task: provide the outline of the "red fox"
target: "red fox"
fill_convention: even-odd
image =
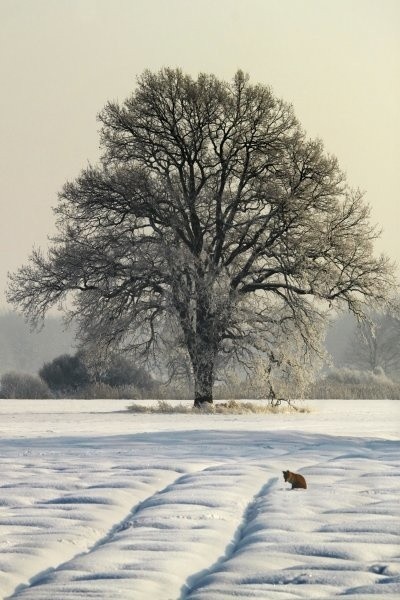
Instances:
[[[292,484],[292,488],[290,489],[300,488],[307,489],[307,485],[305,479],[302,475],[291,472],[288,469],[287,471],[283,471],[283,475],[285,482],[288,482]]]

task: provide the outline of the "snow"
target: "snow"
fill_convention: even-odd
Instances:
[[[148,414],[126,412],[127,401],[0,400],[0,599],[24,600],[117,599],[152,600],[291,599],[320,599],[341,596],[356,600],[400,597],[400,401],[307,401],[311,413],[236,415]],[[292,491],[281,475],[284,468],[304,474],[309,489]]]

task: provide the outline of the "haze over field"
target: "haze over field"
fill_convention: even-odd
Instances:
[[[397,224],[400,216],[397,175],[400,153],[400,80],[400,4],[395,0],[339,0],[332,2],[325,0],[253,0],[249,3],[227,0],[192,3],[189,10],[184,0],[146,2],[122,0],[115,4],[104,0],[39,0],[0,0],[0,65],[2,86],[0,120],[1,217],[0,222],[0,306],[5,306],[6,271],[12,271],[25,262],[33,245],[46,247],[47,235],[55,232],[51,208],[56,202],[57,193],[68,178],[72,180],[89,161],[94,163],[99,159],[97,114],[109,99],[123,100],[134,89],[136,77],[146,68],[156,70],[164,66],[178,66],[194,76],[202,70],[230,80],[238,67],[250,73],[252,81],[271,85],[276,94],[293,103],[297,116],[309,135],[322,138],[328,151],[337,156],[352,185],[366,190],[374,222],[383,227],[383,236],[376,248],[400,262]]]

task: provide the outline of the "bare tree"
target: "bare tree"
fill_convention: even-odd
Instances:
[[[380,368],[387,374],[398,379],[400,374],[400,320],[399,316],[389,312],[373,312],[368,319],[354,326],[349,343],[345,359],[346,364],[361,369],[375,371]]]
[[[101,143],[104,153],[98,167],[90,166],[73,182],[65,184],[55,209],[59,228],[47,255],[35,249],[29,263],[10,277],[9,300],[20,307],[36,324],[51,306],[63,301],[69,292],[75,292],[70,312],[77,317],[84,342],[121,344],[148,355],[175,332],[174,343],[185,351],[193,376],[196,407],[211,401],[217,361],[250,357],[252,352],[272,348],[279,336],[291,335],[294,327],[308,347],[315,338],[309,334],[323,322],[322,304],[346,304],[354,313],[362,313],[364,301],[383,298],[391,281],[391,268],[386,258],[372,256],[372,243],[378,233],[369,223],[369,211],[360,193],[349,188],[335,158],[325,153],[321,142],[307,139],[288,104],[274,96],[268,87],[250,84],[248,77],[239,71],[231,84],[202,73],[196,80],[178,70],[164,69],[157,73],[147,71],[139,78],[135,92],[122,105],[110,101],[98,117],[102,124]]]

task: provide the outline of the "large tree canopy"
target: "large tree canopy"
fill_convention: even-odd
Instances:
[[[255,350],[271,353],[280,334],[300,338],[307,346],[324,304],[345,303],[353,312],[360,313],[364,303],[384,297],[391,280],[391,268],[385,257],[374,258],[372,244],[377,234],[369,222],[369,211],[360,192],[349,188],[335,158],[325,152],[321,141],[308,140],[297,121],[290,105],[275,97],[268,87],[252,84],[240,70],[229,84],[212,75],[200,74],[196,80],[178,70],[164,69],[157,73],[146,71],[138,80],[136,90],[122,105],[110,101],[101,113],[101,146],[104,152],[99,165],[86,168],[76,180],[64,186],[55,209],[59,229],[47,255],[35,250],[29,263],[12,276],[8,297],[36,323],[52,305],[62,302],[69,292],[75,292],[72,311],[79,319],[81,335],[100,344],[112,341],[146,353],[167,340],[186,356],[195,382],[195,403],[211,401],[217,361]]]

